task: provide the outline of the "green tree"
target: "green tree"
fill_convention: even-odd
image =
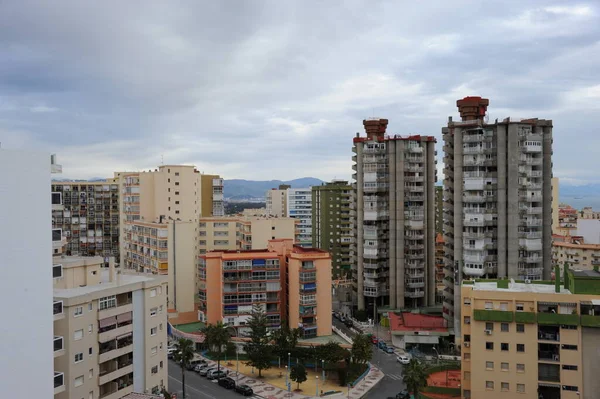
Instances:
[[[300,328],[291,329],[288,323],[284,321],[280,329],[273,331],[271,338],[276,349],[275,350],[276,354],[283,359],[287,358],[287,353],[293,352],[296,347],[302,332]]]
[[[226,356],[230,359],[233,359],[236,355],[237,349],[236,345],[232,342],[227,342],[225,352]]]
[[[270,338],[268,333],[267,326],[268,321],[265,312],[259,307],[254,305],[252,315],[248,321],[247,325],[250,329],[250,341],[243,347],[249,359],[247,364],[258,369],[259,373],[258,377],[262,379],[262,371],[271,367],[271,361],[273,357],[273,347],[270,342]]]
[[[364,310],[357,310],[354,314],[355,319],[361,322],[366,322],[368,318],[367,312]]]
[[[414,397],[419,397],[419,393],[420,389],[426,386],[427,382],[427,377],[428,375],[425,368],[423,364],[417,360],[413,358],[408,365],[404,368],[403,373],[403,380],[409,389],[413,394]]]
[[[219,321],[215,324],[210,324],[201,329],[205,336],[206,342],[211,349],[215,350],[217,357],[218,370],[220,370],[220,362],[222,353],[224,348],[230,341],[231,337],[228,330],[228,327],[223,324],[223,323]]]
[[[295,382],[297,382],[297,387],[298,391],[300,389],[300,385],[301,383],[306,381],[307,379],[307,372],[305,367],[301,364],[297,364],[293,366],[292,367],[290,373],[290,379]]]
[[[317,354],[318,360],[324,360],[326,364],[334,364],[349,357],[350,355],[348,351],[340,346],[340,344],[332,341],[318,347],[317,348]]]
[[[187,397],[186,396],[185,379],[185,369],[190,363],[194,356],[194,344],[191,340],[180,338],[176,345],[177,348],[173,356],[174,361],[180,364],[182,376],[182,384],[183,398]]]
[[[352,357],[354,361],[359,364],[365,364],[371,359],[373,351],[372,346],[373,346],[369,339],[369,337],[364,334],[360,333],[353,338],[353,342],[351,352]]]

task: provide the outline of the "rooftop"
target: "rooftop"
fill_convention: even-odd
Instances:
[[[487,282],[480,281],[480,282],[477,281],[472,284],[474,291],[493,291],[516,292],[546,293],[555,293],[555,287],[554,282],[540,282],[532,283],[510,282],[507,281],[507,285],[497,281]],[[560,291],[561,294],[572,294],[569,290],[561,286]]]
[[[159,283],[167,280],[166,276],[160,276],[154,275],[150,276],[139,274],[125,274],[121,273],[115,282],[110,282],[109,269],[101,269],[101,280],[100,284],[67,289],[54,289],[53,296],[61,298],[74,298],[80,296],[96,293],[109,289],[142,283],[150,283],[154,282]]]
[[[53,258],[53,264],[57,265],[61,265],[65,268],[71,267],[95,265],[104,263],[104,258],[100,256],[90,256],[86,257],[80,256],[58,256]]]
[[[446,333],[448,333],[447,322],[443,317],[409,312],[404,312],[400,313],[389,313],[390,327],[392,331],[428,331]]]

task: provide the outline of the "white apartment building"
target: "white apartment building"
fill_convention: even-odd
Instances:
[[[167,360],[167,324],[166,277],[123,274],[116,268],[111,257],[108,268],[102,267],[105,262],[103,257],[76,257],[56,256],[54,260],[54,302],[53,306],[54,320],[54,368],[59,371],[63,382],[62,386],[55,387],[55,399],[118,399],[132,392],[146,392],[159,393],[162,387],[168,388]],[[34,364],[38,356],[30,359]]]
[[[310,188],[287,188],[287,216],[298,220],[298,223],[296,227],[297,233],[295,238],[296,244],[302,247],[312,247],[312,189]]]
[[[286,217],[288,213],[287,210],[287,190],[291,187],[288,185],[280,185],[277,190],[274,188],[266,192],[266,214],[270,216],[282,217]]]
[[[0,346],[0,369],[2,373],[2,389],[7,397],[32,398],[51,398],[55,391],[64,389],[64,374],[54,368],[53,356],[50,344],[53,338],[53,327],[49,304],[52,299],[52,275],[50,270],[52,262],[52,243],[49,230],[51,225],[51,173],[60,172],[60,166],[55,164],[54,157],[44,153],[0,149],[0,196],[2,204],[0,211],[0,224],[3,228],[0,234],[0,250],[2,254],[3,276],[5,284],[0,297],[6,305],[3,314],[5,319]]]

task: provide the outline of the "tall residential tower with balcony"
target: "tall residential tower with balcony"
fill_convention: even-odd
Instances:
[[[551,272],[552,174],[552,121],[534,118],[517,120],[509,118],[491,123],[487,123],[487,108],[489,101],[480,97],[467,97],[456,102],[462,119],[454,122],[450,116],[447,127],[442,128],[444,143],[444,220],[445,264],[447,286],[443,312],[450,321],[454,317],[454,327],[460,329],[460,285],[463,278],[486,277],[511,278],[525,280],[549,279]]]
[[[287,217],[293,218],[298,220],[297,229],[297,233],[295,238],[296,244],[302,247],[310,247],[312,244],[312,192],[311,188],[287,188]]]
[[[312,247],[328,251],[332,258],[332,270],[333,278],[349,278],[351,273],[350,246],[352,239],[350,208],[350,203],[352,199],[352,186],[346,181],[337,180],[332,182],[312,187]]]
[[[353,267],[353,277],[355,281],[359,309],[371,309],[371,303],[394,309],[435,305],[435,188],[436,174],[435,161],[435,138],[428,136],[386,136],[387,119],[370,119],[363,121],[367,137],[355,136],[353,149],[354,172],[353,195]]]

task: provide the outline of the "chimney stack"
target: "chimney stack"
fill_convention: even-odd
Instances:
[[[489,100],[482,98],[478,96],[469,96],[457,101],[457,105],[462,121],[478,120],[482,121],[485,115],[489,104]]]

